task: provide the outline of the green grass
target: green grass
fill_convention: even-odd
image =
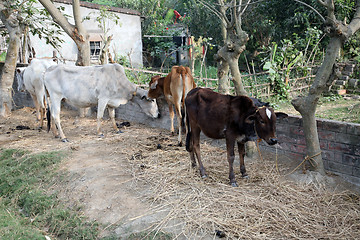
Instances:
[[[63,239],[97,239],[99,225],[95,222],[89,222],[75,209],[68,209],[61,204],[57,199],[56,194],[50,195],[45,190],[54,180],[60,178],[56,175],[56,167],[64,157],[63,152],[49,152],[37,154],[31,154],[23,150],[11,149],[2,149],[0,152],[0,239],[44,239],[44,235],[48,235],[52,238]]]

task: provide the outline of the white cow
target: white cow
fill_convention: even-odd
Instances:
[[[43,75],[47,68],[51,66],[57,64],[51,59],[32,59],[28,67],[22,68],[16,68],[16,75],[18,83],[18,91],[23,91],[27,90],[30,94],[33,100],[37,113],[37,119],[40,123],[39,128],[41,129],[43,126],[43,121],[45,113],[45,90],[43,82]]]
[[[97,135],[104,136],[100,130],[101,121],[105,108],[108,107],[109,114],[114,128],[119,133],[115,120],[115,108],[122,104],[126,104],[130,99],[138,104],[147,115],[155,118],[160,117],[156,100],[147,98],[147,91],[138,87],[127,79],[124,69],[120,64],[106,64],[106,65],[90,66],[81,66],[59,65],[50,67],[46,72],[44,76],[44,81],[45,87],[49,95],[51,105],[50,109],[51,115],[59,131],[60,137],[63,142],[67,141],[60,124],[60,117],[61,101],[64,100],[71,105],[80,108],[85,108],[97,105]]]

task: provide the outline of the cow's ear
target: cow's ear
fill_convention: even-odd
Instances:
[[[248,116],[245,120],[245,121],[247,124],[251,124],[256,120],[256,116],[255,115],[252,115]]]
[[[287,118],[289,116],[285,113],[281,112],[275,112],[277,119]]]
[[[150,89],[156,89],[157,83],[158,85],[158,80],[154,81],[150,86]]]

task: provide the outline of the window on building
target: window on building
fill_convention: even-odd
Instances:
[[[101,48],[101,41],[90,41],[90,55],[91,59],[99,59]]]

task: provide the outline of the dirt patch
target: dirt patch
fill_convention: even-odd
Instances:
[[[0,120],[0,147],[28,149],[32,152],[60,150],[68,152],[68,157],[63,163],[60,170],[66,172],[69,176],[66,182],[56,186],[61,193],[62,200],[69,206],[81,205],[85,215],[105,225],[102,235],[114,233],[125,238],[130,233],[149,229],[170,232],[180,239],[213,239],[217,233],[222,234],[231,239],[340,238],[351,238],[359,235],[360,204],[358,195],[348,191],[342,192],[349,187],[333,176],[322,178],[315,176],[303,175],[299,172],[285,177],[296,165],[284,156],[276,156],[272,153],[262,153],[263,158],[246,159],[246,165],[250,176],[248,180],[240,179],[238,162],[235,167],[240,188],[233,188],[228,185],[228,172],[225,149],[215,146],[209,141],[204,141],[201,146],[204,163],[210,177],[201,180],[197,171],[191,168],[188,154],[183,147],[176,147],[177,137],[171,137],[168,130],[151,128],[134,123],[123,129],[124,133],[115,135],[108,120],[102,125],[106,138],[96,137],[96,118],[78,118],[76,112],[66,111],[62,114],[62,126],[70,143],[63,143],[58,139],[53,138],[52,133],[37,130],[33,109],[25,108],[13,112],[10,118]],[[292,180],[304,179],[300,184]],[[276,169],[275,158],[279,163]],[[317,179],[315,185],[313,179]]]

